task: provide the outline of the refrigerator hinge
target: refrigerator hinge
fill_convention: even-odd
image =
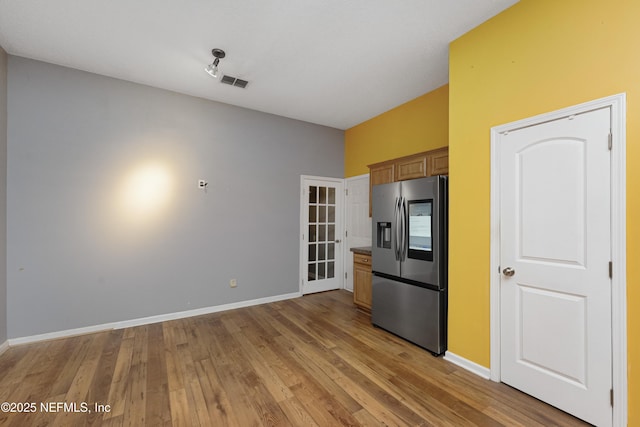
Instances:
[[[612,278],[613,268],[611,260],[609,263],[609,277]]]
[[[612,388],[610,391],[610,403],[613,408],[614,405],[614,392]]]
[[[608,135],[608,149],[611,150],[612,150],[612,135],[611,131]]]

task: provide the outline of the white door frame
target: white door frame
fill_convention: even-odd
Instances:
[[[306,272],[306,266],[304,263],[304,257],[303,252],[306,248],[304,237],[308,231],[304,228],[305,222],[304,212],[305,206],[305,194],[304,192],[306,180],[314,180],[339,183],[344,189],[344,179],[340,178],[326,177],[307,175],[300,175],[300,200],[299,235],[300,239],[299,250],[299,294],[304,295],[303,289],[304,279]],[[340,236],[339,239],[343,242],[344,228],[344,207],[346,200],[343,192],[336,194],[336,198],[341,198],[341,207],[340,212],[336,211],[336,217],[340,217],[342,222],[340,229],[336,228],[335,232],[336,237]],[[342,263],[344,259],[344,244],[336,245],[335,259],[339,259]],[[344,289],[344,271],[345,267],[343,264],[343,271],[338,278],[340,284],[337,288]]]
[[[612,278],[612,377],[614,398],[613,426],[627,426],[628,412],[627,367],[627,340],[626,243],[626,94],[622,93],[548,113],[491,128],[491,175],[490,280],[490,332],[491,336],[490,351],[490,379],[497,382],[501,381],[500,362],[500,250],[500,187],[499,134],[601,108],[611,107],[612,150],[611,156],[611,227],[613,272]]]

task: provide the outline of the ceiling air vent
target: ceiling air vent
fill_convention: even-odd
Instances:
[[[242,88],[243,88],[247,87],[248,81],[236,78],[236,77],[231,76],[227,75],[223,75],[221,79],[221,83],[222,83]]]

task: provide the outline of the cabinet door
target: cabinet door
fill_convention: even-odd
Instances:
[[[372,187],[375,185],[384,184],[394,182],[394,177],[395,165],[391,163],[370,167],[370,171],[369,206],[369,218],[372,214],[371,198],[372,194]]]
[[[371,185],[385,184],[386,183],[394,182],[394,164],[387,164],[385,165],[377,166],[370,168],[370,181]]]
[[[427,176],[427,155],[420,155],[417,156],[398,161],[396,165],[396,173],[395,180],[398,181],[413,179]]]
[[[372,298],[372,274],[369,256],[354,254],[354,303],[359,307],[370,311]]]
[[[436,150],[428,156],[428,176],[441,175],[448,175],[448,148],[444,148],[446,149]]]

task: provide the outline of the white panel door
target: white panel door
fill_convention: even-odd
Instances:
[[[345,181],[346,189],[346,194],[345,217],[346,221],[345,236],[346,248],[371,246],[372,238],[372,226],[371,217],[369,217],[369,174],[346,179]],[[345,249],[344,265],[347,273],[345,283],[345,289],[353,292],[353,253]]]
[[[302,293],[306,294],[342,288],[344,279],[342,233],[343,235],[343,179],[302,177],[301,222],[301,238],[302,242],[301,253]]]
[[[501,136],[499,148],[501,183],[500,193],[501,285],[501,376],[502,381],[595,425],[608,427],[612,422],[610,392],[612,384],[611,305],[611,281],[609,273],[611,250],[610,153],[608,143],[610,128],[610,108],[593,111],[510,132]]]

